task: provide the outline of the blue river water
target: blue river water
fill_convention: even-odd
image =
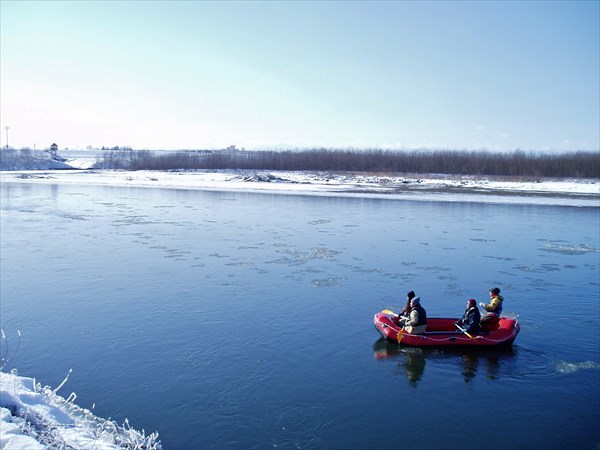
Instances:
[[[76,392],[78,405],[147,432],[158,431],[165,449],[249,449],[253,448],[352,449],[502,449],[599,448],[600,434],[600,208],[460,203],[115,187],[22,184],[8,182],[1,185],[0,319],[12,357],[8,368],[54,387],[73,369],[62,395]],[[514,346],[501,350],[454,350],[405,348],[381,340],[373,325],[373,314],[382,309],[401,309],[407,291],[415,289],[430,316],[460,316],[469,297],[483,302],[494,285],[505,295],[504,313],[518,317],[522,327]],[[19,350],[13,354],[17,330],[21,333]]]

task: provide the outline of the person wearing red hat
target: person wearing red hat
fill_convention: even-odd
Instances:
[[[478,334],[481,330],[480,325],[481,315],[477,307],[476,299],[468,299],[467,306],[464,314],[462,317],[457,323],[459,326],[464,327],[466,332],[472,334]]]

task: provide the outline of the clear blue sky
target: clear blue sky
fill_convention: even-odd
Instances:
[[[222,148],[232,144],[245,148],[280,147],[428,148],[563,151],[600,149],[600,1],[343,2],[243,1],[239,2],[109,1],[1,1],[1,145],[6,145],[5,126],[9,126],[9,145],[44,148],[55,142],[62,148],[117,145],[138,148]]]

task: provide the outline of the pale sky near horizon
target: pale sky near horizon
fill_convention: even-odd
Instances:
[[[323,147],[331,148],[462,149],[562,151],[600,150],[600,1],[466,1],[399,2],[323,1],[214,2],[202,1],[0,1],[0,127],[2,148],[6,145],[6,125],[10,146],[45,148],[55,141],[61,148],[129,146],[138,149],[223,148],[233,144],[243,148]]]

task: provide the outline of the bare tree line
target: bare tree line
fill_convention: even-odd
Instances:
[[[192,151],[160,152],[122,148],[118,150],[104,151],[94,167],[105,169],[153,170],[176,170],[199,169],[211,170],[234,169],[295,171],[356,172],[445,174],[495,176],[600,178],[600,152],[577,151],[557,154],[538,152],[526,152],[518,150],[510,153],[460,150],[418,150],[402,151],[375,149],[359,149],[344,150],[320,148],[295,151],[264,150],[260,151]],[[51,168],[67,168],[66,164],[51,160],[49,154],[42,151],[3,149],[0,153],[0,170],[21,170]]]
[[[600,152],[587,152],[581,151],[557,154],[517,151],[506,153],[482,151],[429,150],[397,151],[375,149],[357,150],[336,150],[321,148],[298,151],[220,151],[216,152],[182,151],[169,154],[159,154],[148,151],[139,151],[129,152],[131,170],[222,169],[237,169],[299,171],[334,171],[456,174],[471,175],[595,178],[600,178]]]

